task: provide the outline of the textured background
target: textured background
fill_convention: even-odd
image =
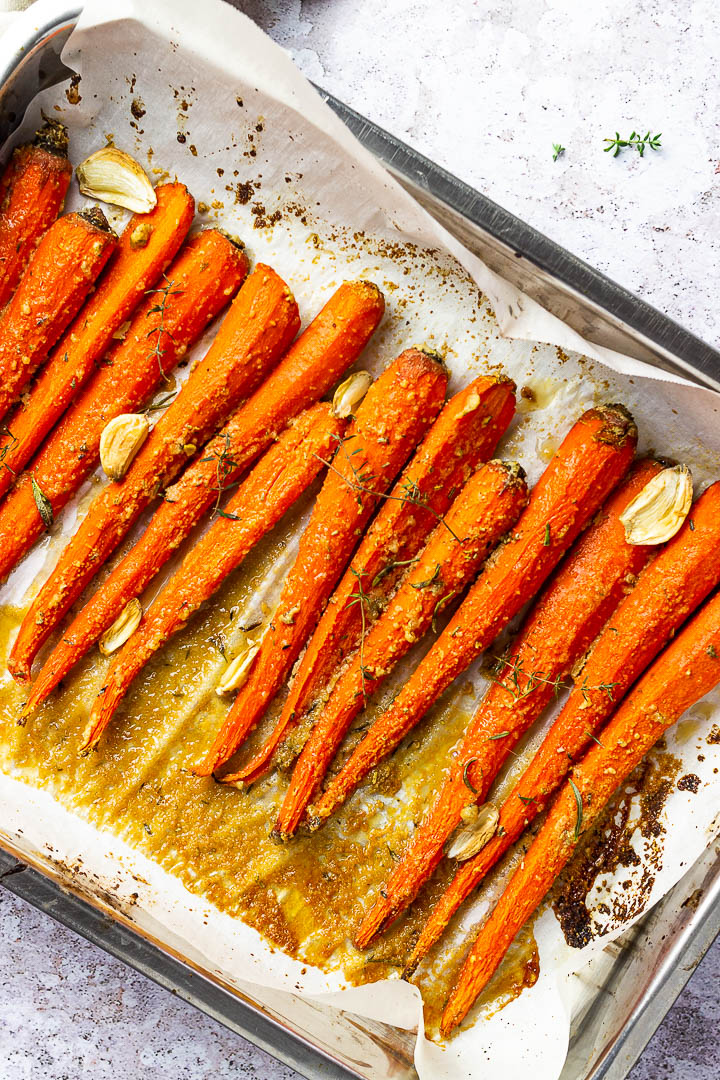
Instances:
[[[685,0],[670,6],[663,0],[500,0],[494,3],[451,0],[243,0],[239,5],[289,51],[307,76],[719,347],[720,320],[716,314],[720,225],[720,12],[716,0]],[[286,1080],[297,1075],[0,889],[0,1080],[73,1080],[83,1073],[95,1080],[138,1080],[158,1071],[168,1080],[222,1080],[236,1076]],[[633,1071],[631,1080],[717,1080],[720,1064],[716,1034],[720,1013],[720,944],[715,944]],[[616,159],[602,152],[604,136],[649,127],[662,133],[663,150],[642,159],[628,151]],[[566,153],[553,164],[552,142],[566,146]]]

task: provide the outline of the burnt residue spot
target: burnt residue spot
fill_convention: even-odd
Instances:
[[[254,217],[253,227],[257,229],[272,227],[281,220],[282,215],[279,209],[271,213],[267,212],[263,204],[257,202],[252,205],[251,212]]]
[[[238,107],[243,108],[244,106],[243,100],[240,96],[236,97],[236,103]]]
[[[140,98],[134,98],[131,103],[131,112],[135,119],[139,120],[146,114],[146,110],[144,104]]]
[[[695,774],[689,773],[680,778],[680,779],[677,783],[678,790],[685,791],[689,791],[696,794],[700,785],[700,778]]]
[[[249,203],[253,196],[255,191],[255,185],[252,181],[238,182],[234,188],[235,202],[241,205],[245,205]]]
[[[70,80],[70,86],[65,91],[65,95],[68,101],[72,105],[77,105],[82,99],[78,89],[82,77],[78,74],[74,74]]]
[[[178,132],[177,135],[177,141],[182,144],[186,144],[186,136],[183,132]]]
[[[720,745],[720,725],[715,724],[706,738],[706,742],[710,745]]]

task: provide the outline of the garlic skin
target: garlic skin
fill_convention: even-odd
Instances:
[[[369,372],[362,370],[351,375],[338,386],[333,396],[332,411],[335,417],[343,419],[350,416],[362,401],[373,382],[373,378]]]
[[[691,508],[693,495],[691,471],[684,464],[664,469],[653,477],[618,517],[625,529],[625,540],[632,545],[656,545],[668,541],[680,530]]]
[[[149,434],[150,426],[147,416],[143,414],[120,414],[108,423],[103,430],[100,441],[100,459],[103,470],[111,480],[120,480],[124,475]]]
[[[499,810],[491,803],[486,803],[475,807],[477,813],[462,814],[463,820],[469,822],[456,833],[446,852],[449,857],[460,861],[464,861],[474,856],[491,840],[496,831],[499,819]]]
[[[136,630],[142,618],[143,613],[141,604],[137,598],[132,598],[118,617],[104,633],[100,639],[99,646],[100,651],[104,656],[109,656],[124,644]]]
[[[157,205],[157,197],[148,177],[142,167],[128,153],[111,146],[107,146],[94,153],[76,167],[76,173],[81,193],[103,202],[123,207],[137,213],[148,213]]]
[[[253,662],[260,648],[262,628],[258,636],[251,637],[246,634],[244,643],[235,657],[225,669],[216,687],[216,693],[220,696],[233,692],[241,688],[247,680]]]

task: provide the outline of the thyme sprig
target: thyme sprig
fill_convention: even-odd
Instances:
[[[230,453],[230,435],[225,432],[223,448],[219,452],[214,451],[204,458],[200,459],[201,463],[216,461],[216,490],[217,494],[213,510],[213,514],[235,521],[240,520],[239,516],[225,511],[220,508],[220,503],[224,493],[237,485],[237,482],[228,483],[227,478],[240,466],[232,457]]]
[[[558,143],[552,143],[553,153],[552,159],[555,163],[561,155],[565,153],[565,147]]]
[[[352,593],[346,607],[350,607],[360,604],[361,621],[360,654],[360,665],[363,705],[367,705],[366,679],[372,679],[372,673],[367,670],[364,661],[364,651],[367,628],[367,615],[373,615],[372,600],[369,594],[364,591],[362,583],[362,574],[350,565],[349,570],[357,580],[357,593]]]
[[[618,682],[605,682],[592,686],[587,683],[587,679],[579,686],[571,679],[558,675],[552,678],[541,670],[526,671],[520,658],[507,655],[494,657],[496,664],[488,673],[488,677],[512,694],[516,701],[528,696],[541,685],[552,686],[556,698],[562,690],[579,689],[585,700],[589,702],[589,696],[592,691],[604,691],[613,702],[614,698],[613,691]],[[521,682],[521,677],[525,679],[524,686]]]
[[[0,463],[14,476],[15,472],[4,460],[9,451],[17,444],[18,440],[7,426],[3,425],[0,429],[0,438],[9,437],[11,441],[0,446]]]
[[[604,152],[612,152],[612,157],[617,157],[621,150],[625,148],[635,149],[642,158],[648,145],[654,152],[661,148],[660,140],[662,133],[653,136],[649,130],[644,137],[637,132],[633,130],[628,139],[621,139],[618,131],[614,138],[605,138],[603,141],[609,144],[604,148]]]
[[[172,333],[165,326],[165,313],[169,297],[175,295],[181,295],[184,290],[174,289],[175,281],[168,278],[166,274],[162,274],[167,285],[153,289],[146,290],[146,294],[161,294],[161,300],[147,311],[146,318],[159,313],[160,317],[158,324],[149,331],[146,336],[149,340],[155,334],[155,340],[150,354],[156,357],[161,376],[166,382],[170,381],[163,367],[162,359],[167,349],[162,347],[163,335],[167,336],[176,345],[176,340]]]

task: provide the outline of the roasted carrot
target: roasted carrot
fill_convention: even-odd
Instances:
[[[77,397],[111,344],[115,335],[176,254],[191,225],[194,211],[194,201],[183,184],[171,183],[156,187],[157,205],[150,213],[134,215],[123,232],[96,287],[52,352],[29,397],[4,423],[5,435],[0,435],[0,497],[11,487],[14,478],[26,464],[73,400]]]
[[[368,769],[392,750],[454,679],[479,655],[537,590],[631,464],[638,432],[627,410],[623,406],[610,405],[587,411],[569,432],[531,494],[530,502],[507,541],[495,554],[431,650],[427,654],[391,706],[372,725],[365,738]],[[411,843],[379,898],[362,922],[356,940],[364,948],[385,922],[409,904],[428,873],[426,844]]]
[[[4,415],[77,313],[117,244],[117,237],[110,228],[101,210],[94,208],[63,216],[50,226],[38,245],[16,291],[0,317],[0,418]]]
[[[366,636],[361,636],[359,649],[341,675],[296,764],[274,830],[277,835],[288,835],[294,832],[353,719],[397,663],[428,630],[437,614],[463,591],[502,536],[516,521],[527,500],[527,488],[523,472],[518,465],[492,460],[476,472],[463,488],[442,521],[437,525],[416,565],[404,580],[386,610]],[[240,775],[250,781],[257,775],[258,767],[252,763]],[[365,604],[364,595],[358,591],[356,603]],[[261,752],[259,758],[263,767],[265,760]]]
[[[289,672],[349,558],[375,507],[441,408],[447,383],[447,370],[436,356],[412,347],[401,354],[370,387],[336,453],[299,544],[296,560],[286,579],[279,603],[249,674],[206,757],[194,770],[200,775],[208,775],[232,756],[246,736],[252,731]]]
[[[190,551],[178,570],[163,588],[109,670],[106,683],[93,708],[83,749],[95,745],[136,675],[155,652],[168,640],[219,587],[228,574],[238,567],[254,544],[268,532],[323,468],[323,463],[333,452],[344,429],[344,422],[336,418],[328,404],[318,403],[299,416],[253,469],[210,529]]]
[[[290,419],[326,392],[362,351],[382,317],[384,304],[381,292],[371,283],[360,281],[341,285],[283,358],[279,365],[175,484],[170,487],[142,537],[83,608],[57,644],[40,673],[25,707],[29,710],[43,700],[113,621],[132,598],[139,595],[200,519],[251,462],[278,436]]]
[[[0,507],[0,581],[16,564],[46,528],[33,493],[42,492],[56,515],[98,464],[100,437],[105,426],[114,416],[140,408],[210,321],[225,306],[244,275],[245,259],[232,243],[215,230],[208,230],[189,241],[169,269],[167,284],[147,298],[134,317],[125,339],[114,347],[72,407],[66,413],[24,475]]]
[[[475,801],[482,801],[502,761],[523,732],[531,726],[557,691],[558,685],[586,651],[649,556],[649,548],[627,545],[619,516],[631,500],[662,467],[655,461],[643,461],[632,469],[628,477],[610,497],[586,533],[580,537],[530,613],[509,654],[498,666],[497,681],[490,687],[466,732],[458,759],[463,765],[454,769],[435,801],[435,808],[420,828],[432,835],[436,848],[427,847],[428,875],[441,858],[443,841],[459,822],[462,808]],[[370,768],[362,741],[313,809],[318,819],[325,818],[351,793]]]
[[[47,120],[36,134],[33,143],[22,146],[15,150],[0,180],[0,312],[14,292],[25,268],[40,238],[61,211],[72,174],[72,167],[67,157],[68,143],[67,129],[57,121]]]
[[[242,398],[255,389],[265,373],[276,363],[297,332],[299,321],[297,305],[284,281],[268,267],[259,263],[229,310],[207,355],[195,366],[183,388],[159,421],[121,481],[110,484],[100,492],[30,609],[26,627],[24,623],[10,661],[11,671],[29,672],[35,652],[129,530],[143,509],[171,482],[188,459],[213,434]]]
[[[581,762],[573,767],[572,778],[563,786],[540,831],[476,939],[442,1017],[442,1030],[446,1035],[460,1023],[502,959],[515,934],[535,910],[585,834],[594,825],[616,788],[621,785],[661,736],[689,709],[720,682],[720,593],[716,593],[650,667],[604,729],[601,743],[593,744]]]
[[[512,419],[515,410],[514,383],[505,376],[481,376],[455,395],[446,405],[377,514],[348,569],[335,590],[303,656],[277,725],[264,747],[267,760],[280,742],[284,740],[319,696],[327,696],[327,683],[342,661],[357,646],[363,626],[367,629],[392,593],[404,571],[412,564],[439,517],[447,511],[454,496],[479,462],[487,460]],[[359,588],[367,598],[363,610],[350,600]],[[253,765],[258,769],[262,764],[258,756]]]
[[[720,581],[720,481],[708,488],[691,509],[692,529],[688,521],[642,573],[634,590],[625,598],[597,639],[569,699],[528,766],[501,807],[497,833],[479,854],[461,865],[456,876],[433,913],[413,953],[428,949],[454,912],[496,861],[510,848],[531,821],[544,810],[573,763],[582,754],[625,693],[688,616]],[[467,739],[459,755],[459,762],[468,761]]]

